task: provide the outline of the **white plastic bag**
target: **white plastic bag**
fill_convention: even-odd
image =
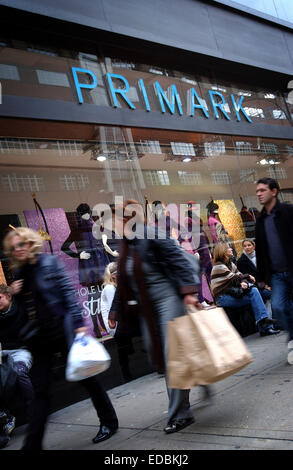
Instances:
[[[75,338],[68,355],[65,375],[67,381],[79,381],[98,374],[109,368],[111,361],[110,356],[104,346],[97,340],[90,336],[83,333],[78,333]]]

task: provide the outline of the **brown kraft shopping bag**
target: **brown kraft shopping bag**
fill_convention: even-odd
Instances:
[[[187,315],[183,317],[179,317],[174,320],[169,327],[171,331],[171,342],[168,341],[167,368],[168,378],[168,387],[174,388],[188,389],[196,385],[207,385],[223,379],[237,372],[252,362],[252,357],[240,335],[230,322],[226,314],[222,308],[214,308],[199,310],[189,305]],[[172,349],[175,343],[175,350]]]

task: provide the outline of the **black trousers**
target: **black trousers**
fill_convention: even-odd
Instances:
[[[34,392],[32,383],[30,377],[29,371],[25,363],[20,361],[14,362],[14,367],[17,373],[18,381],[18,389],[24,402],[25,406],[25,415],[27,420],[30,420],[31,413],[33,408],[33,404]]]
[[[33,357],[33,365],[30,372],[32,382],[34,390],[34,397],[31,415],[28,424],[27,433],[22,450],[41,450],[47,419],[49,412],[49,394],[51,370],[55,352],[60,351],[60,341],[58,344],[54,343],[45,344],[43,343],[35,344],[31,349]],[[104,425],[112,429],[118,429],[118,418],[109,397],[101,383],[97,375],[79,382],[87,391],[91,399],[100,421],[100,425]],[[65,339],[62,342],[63,347],[61,352],[67,357],[68,350],[64,349]]]

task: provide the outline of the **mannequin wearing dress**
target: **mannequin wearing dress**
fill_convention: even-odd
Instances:
[[[100,297],[100,292],[102,287],[105,268],[110,261],[102,241],[94,237],[92,231],[94,223],[91,215],[91,211],[88,204],[83,203],[78,206],[76,210],[78,218],[78,225],[77,230],[71,232],[60,249],[69,256],[79,259],[78,267],[80,284],[88,288],[88,305],[93,305],[94,301],[98,305],[98,298],[94,298],[97,290]],[[93,322],[95,335],[98,337],[102,336],[95,313],[90,315]],[[98,311],[97,315],[103,332],[106,331],[102,316]],[[70,247],[74,242],[78,252],[73,251]]]

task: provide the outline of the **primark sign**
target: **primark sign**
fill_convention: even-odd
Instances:
[[[129,96],[130,86],[128,81],[123,75],[111,73],[106,73],[105,78],[113,108],[119,107],[118,96],[124,101],[130,109],[135,110],[136,108]],[[175,84],[171,84],[168,88],[168,93],[165,92],[158,81],[155,81],[153,85],[156,97],[162,113],[166,113],[167,109],[173,116],[176,111],[179,115],[183,115],[183,113],[180,96]],[[94,73],[90,70],[76,67],[72,67],[72,72],[78,100],[81,105],[84,101],[83,96],[83,90],[92,90],[98,86],[98,80]],[[210,116],[209,111],[196,91],[192,86],[187,92],[186,100],[187,102],[187,115],[192,116],[197,112],[209,119]],[[227,107],[227,103],[223,94],[218,91],[210,90],[208,92],[211,107],[214,117],[218,119],[223,116],[230,121],[231,119],[225,108]],[[243,104],[244,96],[235,98],[234,94],[230,94],[230,97],[237,121],[243,119],[251,123],[252,121],[243,108]],[[138,78],[138,84],[141,94],[141,103],[147,112],[152,111],[147,90],[143,78]],[[91,83],[83,83],[80,78],[85,74],[91,77]],[[115,84],[118,80],[119,85]]]

